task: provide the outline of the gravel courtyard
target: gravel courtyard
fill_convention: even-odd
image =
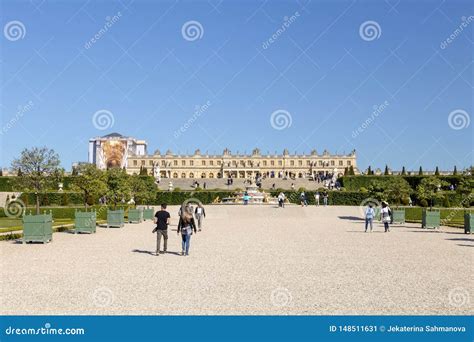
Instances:
[[[150,233],[154,225],[149,221],[139,224],[128,224],[123,228],[98,228],[96,235],[55,233],[50,244],[23,244],[10,241],[0,242],[1,272],[1,315],[132,314],[145,315],[176,314],[301,315],[343,315],[416,314],[452,315],[473,313],[474,289],[473,267],[474,237],[462,234],[463,230],[444,227],[439,231],[421,229],[419,224],[393,225],[391,233],[384,233],[381,223],[376,223],[374,233],[365,233],[359,207],[308,207],[288,206],[284,209],[267,206],[207,206],[203,231],[192,236],[190,257],[179,256],[181,239],[176,232],[178,206],[168,208],[172,217],[167,255],[153,256],[157,235]]]

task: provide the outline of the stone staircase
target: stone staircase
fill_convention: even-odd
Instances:
[[[203,188],[206,182],[206,190],[213,190],[217,189],[226,190],[245,189],[244,179],[234,179],[233,185],[227,185],[227,179],[206,178],[198,179],[182,179],[178,178],[174,179],[168,179],[162,178],[160,183],[158,186],[160,190],[168,190],[170,180],[172,183],[174,188],[179,188],[182,190],[194,190],[193,184],[195,180],[198,182],[200,187]],[[275,189],[281,188],[287,190],[291,190],[291,184],[294,183],[294,189],[297,190],[302,187],[308,190],[316,190],[324,186],[323,183],[320,183],[306,179],[285,180],[277,178],[270,178],[262,181],[262,188],[266,190],[271,189],[273,184],[275,184]]]

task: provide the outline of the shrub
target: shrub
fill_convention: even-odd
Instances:
[[[423,199],[419,201],[419,205],[422,207],[428,207],[428,205],[429,205],[427,200],[425,199]]]

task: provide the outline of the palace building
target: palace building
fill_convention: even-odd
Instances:
[[[319,155],[315,149],[309,154],[290,154],[286,148],[282,154],[262,154],[258,148],[254,148],[251,155],[239,154],[232,154],[229,149],[225,149],[221,155],[202,154],[198,148],[192,155],[175,154],[169,150],[163,155],[158,149],[151,155],[147,154],[147,145],[145,141],[123,136],[117,133],[113,133],[102,137],[91,139],[89,143],[89,162],[95,164],[102,169],[113,167],[124,167],[129,174],[139,174],[142,169],[146,168],[147,172],[157,178],[184,178],[188,179],[211,178],[254,178],[258,177],[275,178],[312,178],[319,174],[343,174],[345,168],[353,167],[358,174],[355,149],[350,154],[333,155],[326,151]]]

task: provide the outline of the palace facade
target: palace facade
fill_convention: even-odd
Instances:
[[[290,154],[286,148],[282,154],[262,154],[258,148],[254,148],[251,155],[233,154],[229,149],[225,149],[222,155],[216,155],[202,154],[198,149],[191,155],[174,154],[170,149],[164,155],[158,150],[151,155],[147,154],[147,145],[146,141],[124,136],[116,132],[105,136],[89,139],[89,162],[94,164],[101,169],[116,167],[125,168],[129,174],[139,174],[141,170],[146,168],[147,172],[157,178],[184,178],[188,179],[211,178],[253,178],[259,177],[270,178],[310,178],[318,175],[343,174],[345,168],[353,167],[355,172],[358,173],[355,150],[348,154],[338,155],[332,155],[326,150],[320,155],[314,149],[309,155]]]
[[[148,172],[158,178],[185,178],[189,179],[206,178],[254,178],[258,177],[273,178],[310,178],[320,174],[343,174],[346,167],[353,167],[357,174],[356,154],[354,150],[348,155],[331,155],[328,151],[318,154],[315,149],[308,155],[290,154],[286,148],[281,155],[261,154],[260,150],[255,148],[250,155],[232,154],[230,150],[225,149],[222,155],[215,155],[203,154],[197,149],[193,155],[174,154],[169,149],[164,155],[157,151],[152,155],[138,156],[129,156],[127,172],[131,174],[139,173],[141,169],[146,168]]]

